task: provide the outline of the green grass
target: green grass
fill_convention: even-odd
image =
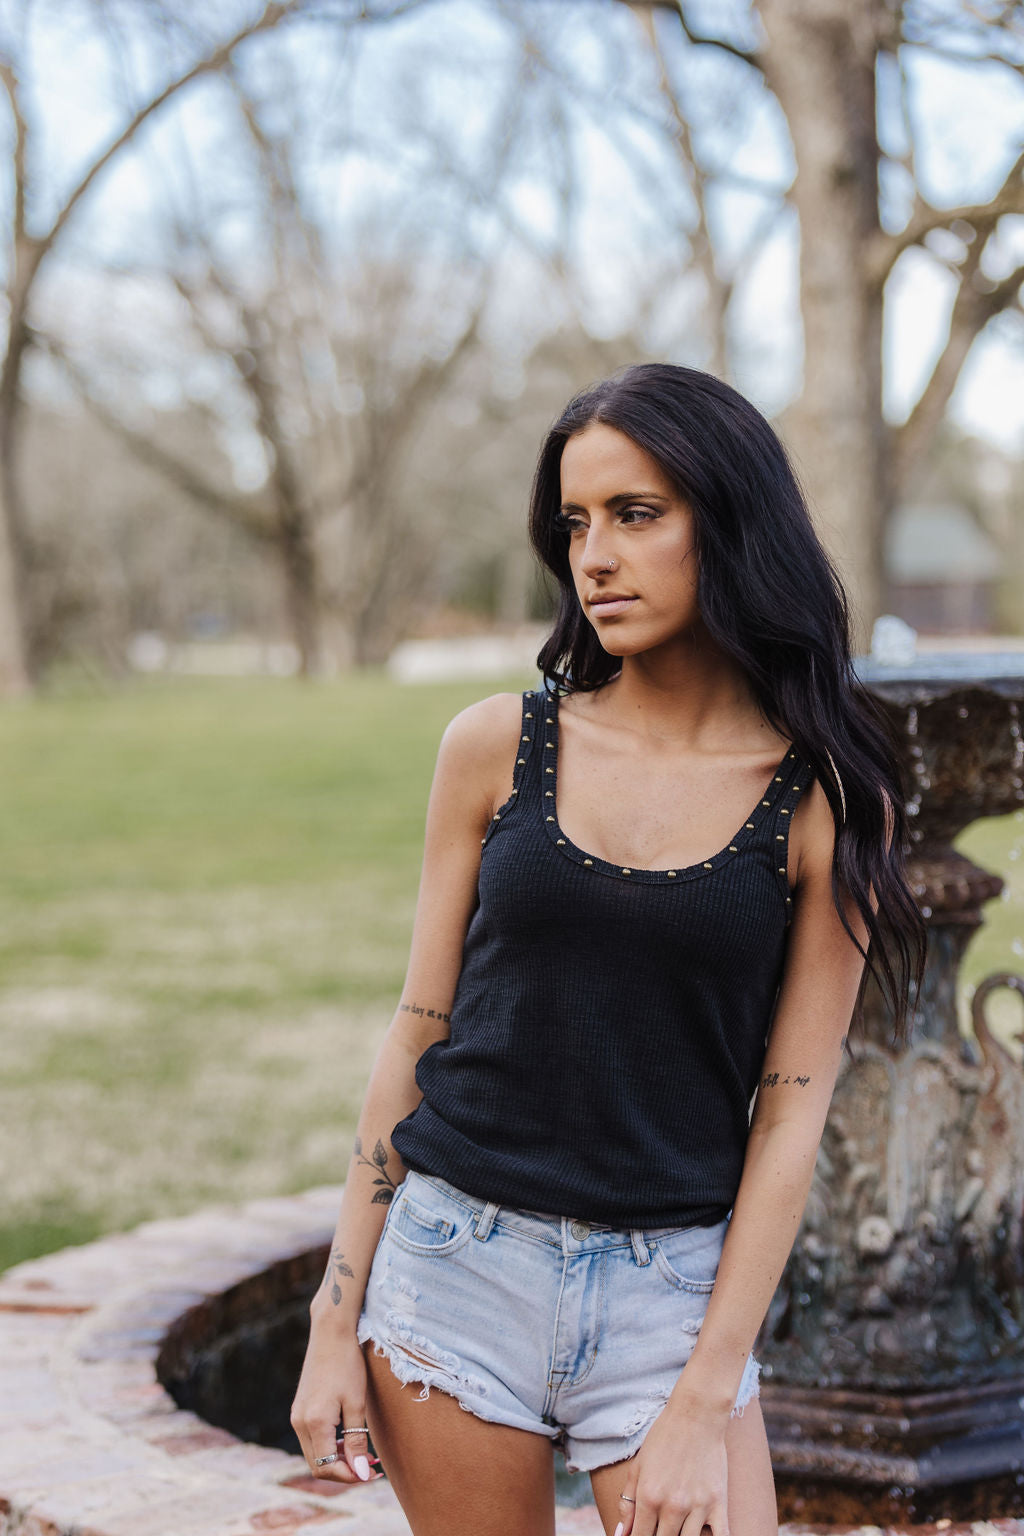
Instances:
[[[419,871],[426,800],[438,741],[446,720],[476,697],[530,685],[531,676],[440,686],[399,687],[377,670],[329,682],[164,680],[51,694],[0,709],[0,1058],[1,1268],[38,1252],[210,1201],[286,1192],[342,1178],[365,1084],[404,977]],[[964,967],[963,1018],[968,988],[988,972],[1022,965],[1024,817],[977,823],[957,840],[961,851],[1008,879],[1006,898],[989,904],[986,927],[972,940]],[[1018,998],[994,998],[992,1020],[1007,1035],[1021,1028]]]
[[[148,680],[112,690],[50,694],[0,711],[0,855],[4,876],[0,893],[0,1157],[5,1171],[0,1226],[0,1268],[47,1249],[207,1201],[283,1192],[342,1178],[366,1080],[404,978],[420,865],[426,801],[440,733],[453,714],[486,693],[529,686],[531,675],[442,686],[399,687],[376,669],[333,682]]]

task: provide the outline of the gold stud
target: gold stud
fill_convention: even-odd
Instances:
[[[531,738],[529,735],[524,734],[521,738],[522,741],[530,742]]]
[[[481,841],[481,845],[482,845],[486,842],[486,838],[482,838]]]
[[[761,802],[763,806],[769,806],[770,802],[766,799]]]
[[[778,872],[781,874],[785,874],[787,869],[784,866],[780,867]]]
[[[738,851],[736,845],[729,845],[729,850],[734,852]]]
[[[552,815],[548,815],[546,818],[546,822],[554,822],[556,818]]]
[[[791,751],[788,755],[788,756],[791,760],[794,756],[795,758],[795,753]]]
[[[781,776],[776,776],[775,775],[774,782],[782,782],[782,780]]]
[[[546,742],[545,745],[546,748],[552,748],[555,744],[551,742]]]
[[[593,859],[585,858],[583,862],[585,866],[590,867],[593,865]]]
[[[711,862],[705,861],[703,867],[706,869],[711,869],[713,866]]]
[[[787,808],[781,808],[780,813],[782,815],[786,815],[791,814]]]
[[[516,787],[511,790],[511,795],[517,795],[519,791]]]
[[[667,872],[669,877],[675,877],[677,873],[675,870],[670,870]]]
[[[754,825],[753,823],[746,823],[745,825],[747,829],[753,829]]]
[[[787,896],[786,900],[787,904],[791,904],[792,897],[788,896]]]
[[[633,872],[628,868],[622,868],[620,872],[624,875],[629,875]]]
[[[533,716],[532,712],[526,712],[525,717],[527,719],[531,719],[534,717]]]
[[[565,846],[565,839],[561,838],[557,840],[557,846]]]
[[[500,814],[495,814],[492,819],[496,821],[500,819]]]
[[[782,841],[786,840],[784,834],[776,834],[776,840]]]
[[[549,774],[554,774],[554,769],[551,767],[547,767],[544,771]]]
[[[519,758],[521,759],[517,759],[517,765],[520,766],[525,764],[525,759]]]
[[[545,793],[545,797],[553,797],[554,792],[550,791],[546,791]]]

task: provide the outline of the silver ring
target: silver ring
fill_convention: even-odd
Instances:
[[[363,1427],[343,1429],[339,1432],[343,1435],[353,1433],[364,1433],[368,1434],[368,1426],[361,1426]]]
[[[334,1463],[339,1459],[337,1451],[329,1455],[315,1459],[315,1466],[322,1466]]]
[[[635,1503],[636,1501],[635,1499],[628,1496],[623,1493],[619,1495],[620,1500]]]

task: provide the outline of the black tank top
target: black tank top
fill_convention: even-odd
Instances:
[[[450,1038],[430,1044],[415,1068],[423,1100],[393,1129],[392,1142],[404,1163],[490,1201],[619,1226],[711,1225],[730,1212],[738,1188],[755,1092],[782,970],[792,905],[787,873],[788,825],[813,771],[792,749],[778,763],[759,800],[723,850],[688,868],[651,871],[612,864],[575,846],[557,820],[558,700],[554,693],[526,690],[512,792],[491,821],[481,853],[477,904],[470,920],[450,1020]]]

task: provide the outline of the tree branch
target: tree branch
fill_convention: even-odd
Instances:
[[[893,482],[898,491],[905,491],[942,421],[967,357],[975,341],[991,319],[1017,302],[1024,279],[1024,263],[998,282],[988,283],[980,273],[981,248],[972,249],[951,314],[949,336],[923,391],[907,420],[891,432]]]
[[[49,230],[39,241],[39,256],[43,255],[54,243],[76,207],[105,167],[134,136],[145,122],[172,97],[197,78],[216,71],[224,66],[241,43],[258,34],[274,27],[297,9],[302,0],[271,0],[259,17],[168,84],[161,92],[136,112],[122,131],[91,166],[66,199]]]
[[[3,57],[0,61],[0,80],[8,96],[15,128],[14,171],[14,209],[13,230],[15,246],[19,246],[25,236],[25,218],[27,183],[27,124],[21,108],[19,83],[15,69],[11,61]]]
[[[996,194],[988,203],[941,209],[934,208],[918,193],[909,219],[904,229],[896,234],[879,235],[866,250],[866,260],[872,276],[877,283],[883,283],[900,255],[911,246],[920,244],[926,235],[935,229],[948,227],[955,221],[969,223],[981,233],[990,231],[1001,216],[1008,213],[1024,213],[1024,150],[1014,163]]]
[[[695,32],[689,23],[685,13],[683,0],[623,0],[631,9],[640,10],[663,9],[669,11],[677,17],[685,36],[692,46],[713,46],[760,70],[763,66],[757,51],[748,50],[723,38]]]
[[[265,501],[261,496],[227,494],[197,473],[192,465],[179,459],[145,434],[128,425],[97,396],[91,382],[56,339],[34,329],[31,340],[64,368],[81,401],[100,424],[131,450],[139,460],[165,477],[195,501],[240,526],[253,536],[272,541],[275,533]]]

